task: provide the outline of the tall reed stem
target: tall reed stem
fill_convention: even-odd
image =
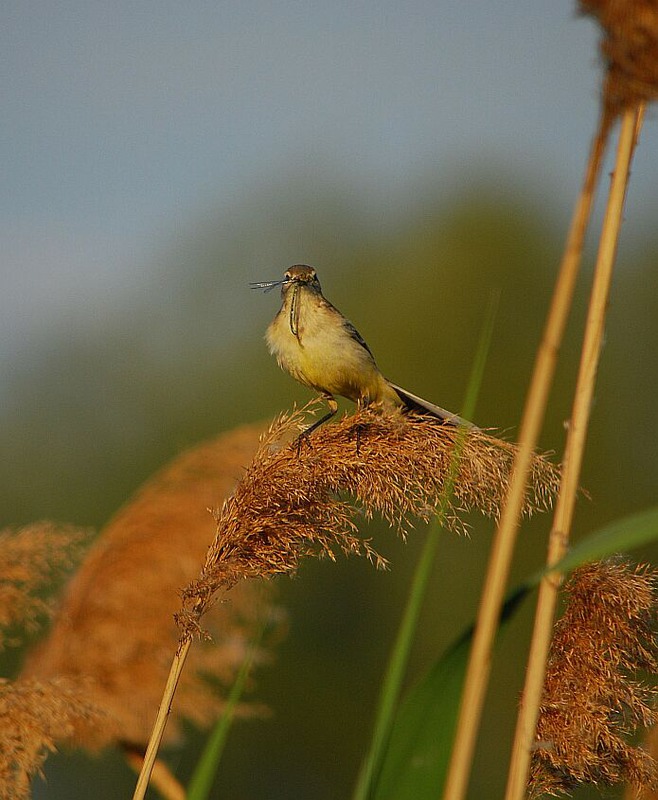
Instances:
[[[622,118],[615,166],[601,236],[590,300],[580,365],[566,444],[561,485],[549,541],[547,561],[549,566],[556,564],[566,551],[578,487],[593,394],[603,335],[605,318],[632,156],[642,118],[642,107],[625,111]],[[524,800],[532,748],[544,680],[557,596],[561,575],[553,573],[541,582],[522,703],[517,722],[505,800]]]
[[[189,650],[192,640],[188,633],[180,642],[174,657],[170,670],[151,735],[144,758],[142,767],[133,796],[133,800],[143,800],[146,793],[162,739],[173,699]]]
[[[567,241],[541,343],[537,355],[520,429],[519,442],[509,489],[495,538],[479,609],[444,795],[444,800],[461,800],[465,795],[489,675],[491,654],[506,585],[532,458],[544,417],[548,397],[571,303],[596,184],[605,149],[610,119],[603,113],[591,150],[582,190],[574,211]]]

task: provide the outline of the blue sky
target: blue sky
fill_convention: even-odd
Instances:
[[[115,2],[6,0],[3,4],[0,49],[3,64],[0,223],[2,243],[0,310],[0,357],[13,356],[74,316],[93,317],[153,276],[168,236],[191,227],[207,209],[227,207],[244,199],[253,188],[288,172],[336,174],[354,182],[366,212],[386,214],[406,201],[416,185],[429,174],[452,181],[461,170],[494,161],[513,170],[544,177],[551,199],[559,192],[569,208],[577,190],[597,112],[599,80],[595,24],[575,15],[575,4],[565,1],[521,3],[495,0],[412,2],[262,2]],[[656,208],[654,187],[658,170],[654,112],[650,114],[633,175],[633,200],[641,210],[633,218],[642,226],[642,208]]]

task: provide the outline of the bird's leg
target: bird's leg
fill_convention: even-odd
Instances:
[[[353,429],[356,441],[356,455],[360,457],[361,434],[364,429],[365,431],[365,425],[361,423],[357,423]],[[370,401],[369,397],[367,395],[359,399],[357,403],[357,409],[360,411],[369,407]]]
[[[338,404],[333,395],[327,394],[321,395],[326,401],[329,409],[327,413],[311,425],[305,430],[303,435],[308,436],[316,429],[334,416],[337,412],[338,408]]]
[[[328,412],[312,424],[297,437],[293,444],[296,444],[299,457],[302,441],[304,441],[310,446],[309,438],[311,433],[335,415],[338,409],[338,403],[332,395],[328,394],[323,394],[322,396],[326,401],[329,408]]]

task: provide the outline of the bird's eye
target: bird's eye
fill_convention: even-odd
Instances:
[[[284,280],[286,281],[290,281],[291,279],[291,275],[289,271],[286,271],[285,275],[284,273]]]

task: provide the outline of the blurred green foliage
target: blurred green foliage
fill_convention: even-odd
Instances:
[[[23,355],[6,393],[10,400],[0,417],[0,477],[3,523],[20,523],[45,518],[100,527],[142,481],[179,450],[239,423],[272,416],[310,394],[278,370],[261,339],[279,298],[248,291],[248,281],[276,278],[293,262],[317,266],[326,296],[351,319],[367,340],[385,374],[400,385],[458,412],[490,291],[502,291],[498,319],[475,422],[515,433],[565,234],[552,220],[550,201],[499,182],[472,183],[446,200],[429,191],[395,219],[368,216],[348,189],[298,184],[260,192],[257,200],[213,213],[186,234],[163,244],[161,264],[144,292],[106,310],[93,328],[56,330],[40,352]],[[391,561],[391,572],[381,573],[358,561],[305,563],[296,580],[279,581],[280,598],[291,614],[291,632],[273,664],[260,672],[255,691],[273,709],[270,719],[238,724],[231,733],[217,795],[238,798],[339,798],[349,796],[369,734],[375,698],[423,534],[420,526],[404,545],[375,523],[366,531]],[[579,504],[574,531],[584,534],[612,519],[655,504],[658,487],[658,419],[654,402],[658,385],[658,240],[641,242],[632,253],[622,242],[582,482],[593,498]],[[470,539],[444,538],[409,677],[412,681],[469,622],[475,610],[493,525],[474,516]],[[512,623],[499,646],[470,797],[500,797],[532,612],[529,604]],[[119,760],[108,754],[93,766],[83,757],[57,756],[46,764],[47,785],[37,788],[36,797],[112,798],[129,793],[134,780]],[[541,446],[561,452],[577,363],[590,264],[581,278]],[[543,559],[548,518],[536,518],[523,528],[512,581],[535,571]],[[197,758],[200,738],[192,734],[189,746],[173,755],[172,766],[186,780]]]

